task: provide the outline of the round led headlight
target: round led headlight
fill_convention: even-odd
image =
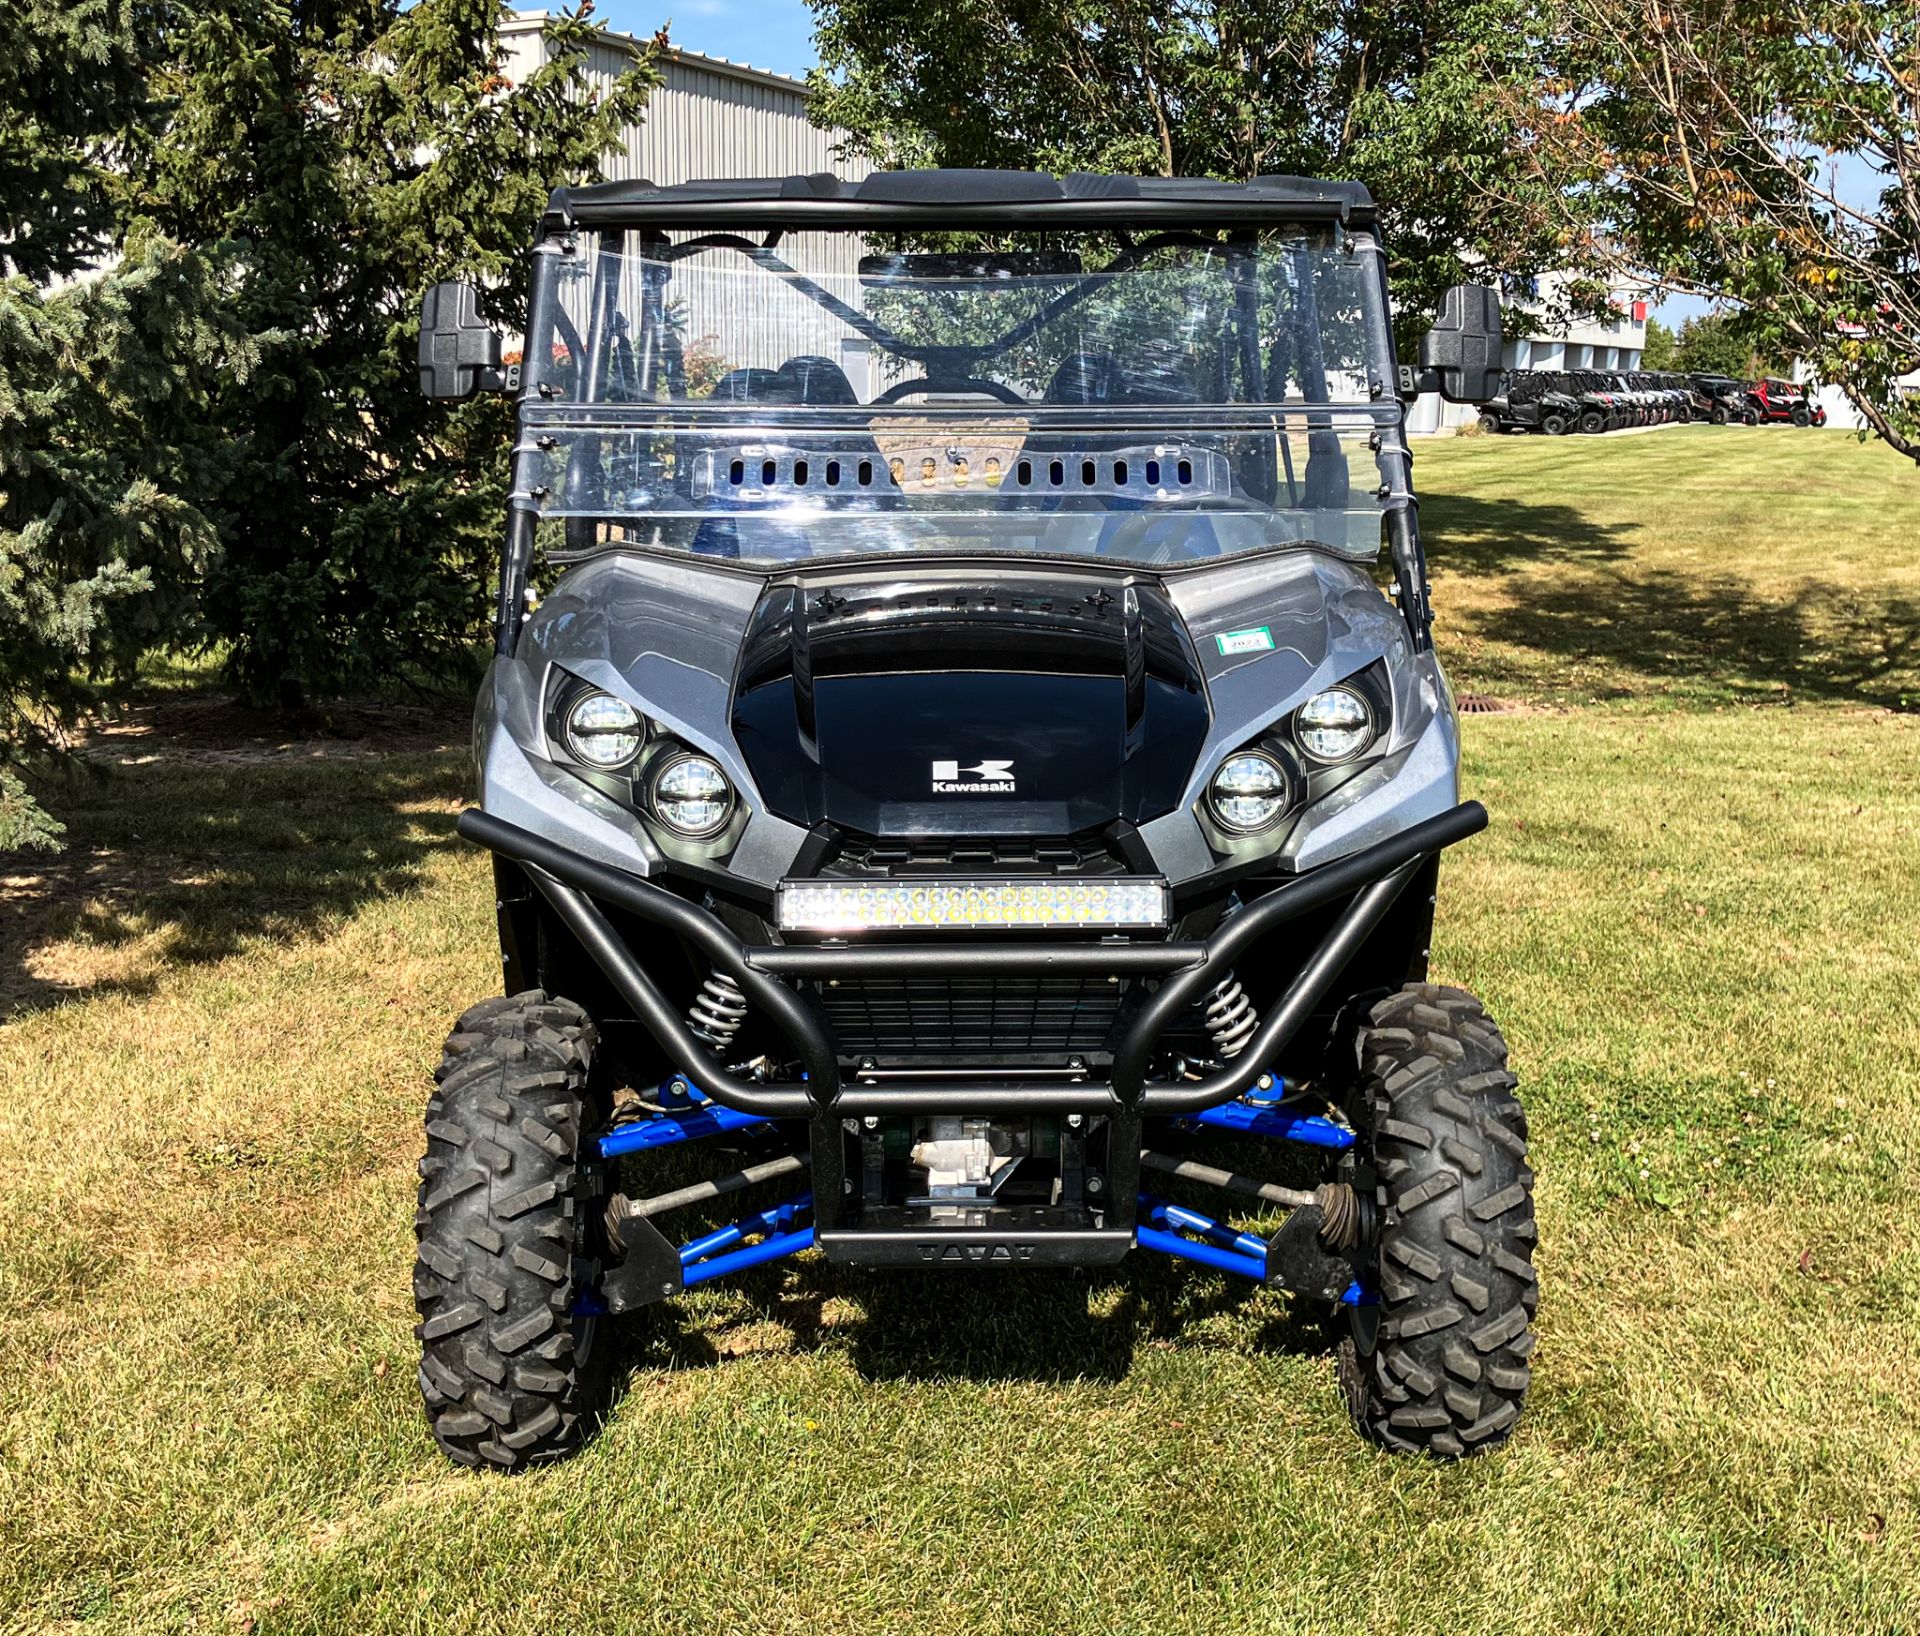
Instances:
[[[1330,764],[1349,760],[1363,752],[1375,737],[1372,711],[1363,695],[1345,685],[1326,689],[1307,700],[1295,714],[1294,734],[1302,750],[1315,761]]]
[[[566,711],[564,725],[567,748],[574,757],[586,765],[601,770],[617,770],[633,762],[645,744],[646,722],[632,706],[608,693],[596,690],[583,693]]]
[[[1268,828],[1285,810],[1289,801],[1289,783],[1285,769],[1272,757],[1255,750],[1229,756],[1215,775],[1208,789],[1208,808],[1222,828],[1235,834],[1249,834]]]
[[[709,757],[687,753],[665,762],[654,776],[651,788],[651,809],[658,820],[682,836],[695,840],[715,833],[726,823],[733,806],[733,791],[721,768]]]

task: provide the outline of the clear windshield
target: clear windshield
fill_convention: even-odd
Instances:
[[[1371,558],[1379,549],[1383,508],[1404,499],[1404,472],[1376,247],[1369,238],[1305,229],[1270,235],[1167,234],[1129,244],[1108,235],[1062,234],[907,251],[875,248],[859,235],[797,234],[769,246],[732,235],[611,234],[544,249],[529,340],[516,501],[565,520],[569,548],[646,547],[762,564],[889,552],[1020,553],[1174,564],[1299,543]]]

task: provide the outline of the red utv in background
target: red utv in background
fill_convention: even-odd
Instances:
[[[1748,390],[1749,400],[1757,410],[1762,423],[1790,422],[1797,426],[1824,425],[1827,418],[1825,410],[1812,400],[1804,387],[1778,378],[1766,378],[1753,382]]]

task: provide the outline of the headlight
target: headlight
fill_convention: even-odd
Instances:
[[[582,764],[601,770],[615,770],[629,765],[639,754],[645,743],[646,725],[640,714],[624,701],[608,693],[596,690],[583,693],[566,711],[564,729],[567,748]]]
[[[733,807],[733,791],[721,768],[711,759],[701,755],[687,754],[665,761],[652,778],[650,804],[655,817],[668,827],[686,838],[695,839],[711,835],[725,824]]]
[[[1307,700],[1295,714],[1294,734],[1302,750],[1315,761],[1330,764],[1350,760],[1366,749],[1374,737],[1373,713],[1364,696],[1344,685],[1326,689]]]
[[[1290,793],[1286,770],[1273,758],[1261,752],[1251,751],[1234,754],[1224,762],[1209,786],[1208,805],[1213,817],[1223,829],[1236,834],[1250,834],[1269,827],[1288,806]]]

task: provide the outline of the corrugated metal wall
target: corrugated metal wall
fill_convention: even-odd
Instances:
[[[609,157],[604,168],[609,179],[645,178],[662,185],[707,178],[773,176],[832,171],[856,180],[872,169],[863,162],[835,157],[839,133],[815,127],[807,119],[805,88],[801,81],[678,51],[663,62],[663,82],[653,93],[643,123],[626,129],[624,152]],[[529,13],[503,27],[510,77],[522,77],[542,60],[541,14]],[[627,58],[609,41],[595,47],[588,66],[589,84],[604,88],[627,66]]]
[[[780,75],[687,53],[673,53],[662,62],[663,80],[651,95],[642,124],[626,127],[623,150],[607,157],[603,169],[608,180],[643,178],[663,186],[700,179],[776,176],[832,171],[854,181],[870,173],[871,165],[835,155],[842,134],[809,123],[804,84]],[[730,366],[774,368],[795,355],[822,355],[842,365],[861,398],[872,393],[865,345],[826,313],[730,256],[718,253],[675,271],[673,295],[685,310],[689,342],[701,342]],[[782,252],[858,306],[858,242],[843,235],[791,235]],[[510,77],[524,77],[545,57],[538,13],[526,13],[502,29]],[[592,52],[586,72],[590,89],[605,89],[629,64],[615,44],[604,40]],[[629,314],[638,310],[636,300],[621,303]]]

